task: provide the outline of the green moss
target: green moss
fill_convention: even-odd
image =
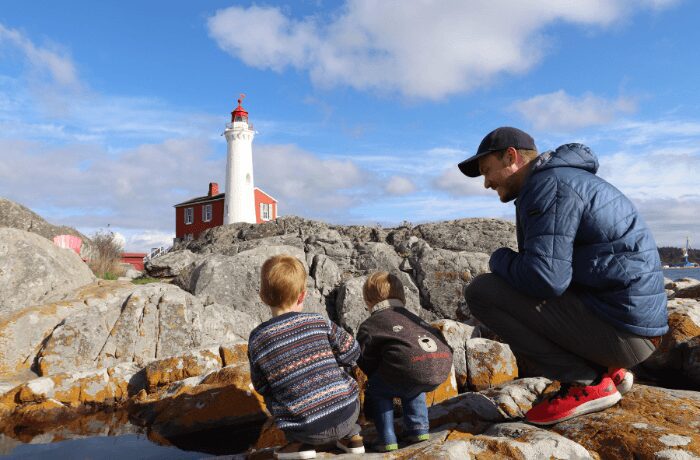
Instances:
[[[143,277],[143,278],[132,279],[132,283],[137,285],[153,283],[157,282],[161,282],[161,280],[157,278],[147,277]]]

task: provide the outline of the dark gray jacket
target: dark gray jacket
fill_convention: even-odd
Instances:
[[[359,367],[369,376],[378,371],[381,379],[390,384],[400,386],[423,385],[440,385],[448,378],[452,365],[452,351],[439,331],[404,308],[402,303],[394,298],[376,305],[370,317],[361,324],[356,337],[361,349],[361,355],[358,361]]]

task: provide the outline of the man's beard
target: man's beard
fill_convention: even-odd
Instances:
[[[504,180],[504,185],[501,187],[505,194],[499,196],[501,202],[506,203],[511,201],[517,198],[519,194],[519,188],[517,185],[517,174],[513,174]]]

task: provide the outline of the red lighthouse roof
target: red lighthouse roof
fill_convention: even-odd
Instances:
[[[238,105],[231,114],[232,118],[231,117],[231,122],[242,121],[248,122],[248,113],[241,105],[242,101],[245,97],[245,95],[241,94],[238,100]]]

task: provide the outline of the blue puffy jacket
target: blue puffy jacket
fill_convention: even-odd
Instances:
[[[490,260],[491,271],[502,277],[519,291],[539,299],[559,296],[570,287],[601,317],[619,329],[647,337],[662,335],[668,330],[667,299],[657,246],[650,231],[629,199],[609,183],[595,175],[598,168],[597,158],[588,147],[580,144],[566,144],[551,152],[545,152],[537,158],[516,202],[516,222],[519,253],[505,247],[495,251]]]

